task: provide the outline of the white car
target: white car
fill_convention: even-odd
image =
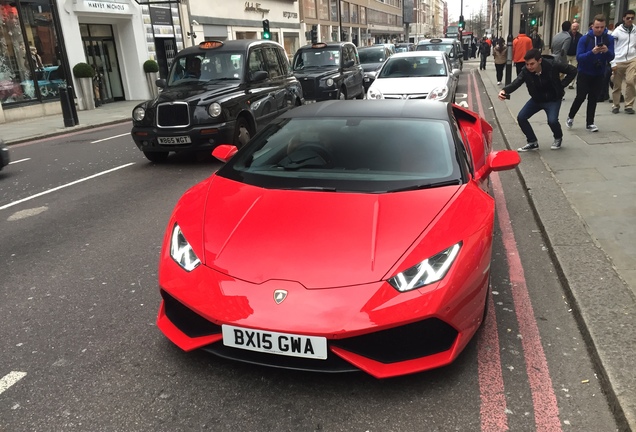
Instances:
[[[452,69],[448,58],[445,53],[437,51],[417,51],[411,52],[397,53],[387,59],[378,73],[375,80],[368,90],[367,99],[428,99],[454,103],[460,69]]]

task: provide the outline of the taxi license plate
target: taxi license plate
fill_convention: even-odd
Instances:
[[[178,136],[174,137],[159,137],[158,140],[159,144],[186,144],[191,143],[191,140],[189,136]]]
[[[226,346],[247,350],[287,356],[317,359],[327,359],[327,343],[326,338],[322,337],[300,335],[265,331],[243,328],[227,325],[222,325],[223,344]]]

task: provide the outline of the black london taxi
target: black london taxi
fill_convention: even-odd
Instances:
[[[354,44],[349,42],[321,42],[302,47],[295,53],[292,64],[293,72],[302,85],[303,95],[306,100],[319,101],[333,99],[363,99],[365,93],[363,85],[363,70],[358,57],[358,53]]]
[[[463,50],[460,41],[455,38],[434,38],[420,41],[416,47],[416,51],[440,51],[445,52],[448,56],[453,69],[463,70]]]
[[[132,114],[133,120],[132,137],[138,147],[151,162],[163,162],[171,152],[180,152],[212,149],[220,144],[233,144],[240,147],[249,141],[255,132],[279,115],[294,107],[303,104],[302,88],[292,73],[287,55],[283,47],[276,42],[263,40],[232,40],[228,41],[207,41],[180,51],[172,62],[167,80],[157,80],[157,85],[162,89],[156,99],[147,101],[135,107]]]

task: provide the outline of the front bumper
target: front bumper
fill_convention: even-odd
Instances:
[[[235,121],[229,121],[224,123],[209,125],[198,125],[193,127],[181,128],[166,128],[138,126],[133,126],[131,133],[133,139],[138,148],[142,151],[147,152],[184,151],[207,150],[212,149],[221,144],[232,144],[234,140]],[[159,138],[174,138],[188,136],[191,142],[182,144],[159,144]]]
[[[439,284],[424,294],[418,290],[400,294],[384,282],[333,289],[307,290],[299,284],[287,281],[271,281],[257,285],[231,278],[202,265],[187,274],[174,263],[163,261],[160,270],[160,282],[162,301],[158,316],[158,327],[171,341],[184,350],[202,349],[225,358],[282,368],[328,372],[364,371],[378,378],[383,378],[413,373],[449,364],[458,356],[480,325],[488,285],[487,276],[472,289],[444,287]],[[223,345],[221,327],[224,323],[245,328],[312,336],[321,336],[327,339],[328,356],[325,361],[243,350]],[[276,304],[272,296],[273,290],[283,288],[289,293],[284,303]]]

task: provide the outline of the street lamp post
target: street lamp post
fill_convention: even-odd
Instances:
[[[510,2],[509,9],[509,28],[508,26],[509,33],[507,39],[507,58],[506,65],[505,84],[508,85],[511,83],[512,73],[512,50],[513,38],[512,34],[513,20],[513,10],[514,4],[513,0],[507,0]]]

